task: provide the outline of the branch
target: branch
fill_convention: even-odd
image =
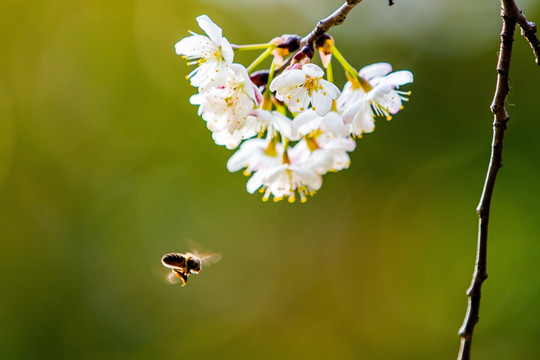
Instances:
[[[314,29],[300,41],[300,49],[309,44],[313,45],[315,41],[333,27],[341,24],[345,21],[346,17],[351,10],[363,0],[347,0],[344,4],[333,13],[329,16],[322,20],[320,20]],[[292,60],[294,56],[290,56],[282,65],[279,69],[276,69],[275,74],[277,76],[288,67]],[[388,4],[393,5],[393,2]]]
[[[501,14],[502,20],[501,41],[497,67],[497,82],[491,110],[494,115],[492,147],[489,165],[480,201],[476,211],[479,217],[479,229],[477,243],[477,250],[475,266],[471,284],[467,291],[468,303],[465,319],[458,333],[461,338],[461,344],[457,360],[469,360],[472,339],[474,328],[479,319],[479,310],[482,284],[487,277],[487,250],[488,228],[491,201],[497,173],[502,166],[502,155],[504,135],[509,117],[505,107],[506,98],[509,91],[509,76],[512,48],[516,24],[521,26],[523,35],[527,38],[535,54],[537,64],[539,60],[539,53],[540,45],[536,33],[536,26],[532,23],[527,21],[521,10],[514,0],[501,0]]]
[[[318,22],[318,23],[311,33],[304,37],[301,42],[301,46],[308,44],[313,43],[321,36],[335,26],[343,23],[346,17],[351,10],[358,4],[364,0],[347,0],[344,4],[328,17]]]
[[[357,5],[364,0],[347,0],[343,5],[336,10],[330,15],[324,19],[319,21],[314,29],[300,41],[300,49],[309,44],[314,44],[316,40],[328,31],[333,27],[342,24],[345,20],[349,12]],[[290,56],[282,65],[279,69],[276,69],[275,74],[277,76],[288,67],[294,56]],[[390,6],[394,5],[394,0],[389,0],[388,5]]]
[[[527,21],[526,17],[518,7],[520,15],[517,20],[521,28],[521,35],[525,37],[529,43],[534,53],[536,59],[536,63],[540,66],[540,41],[537,35],[537,28],[535,23]]]
[[[537,35],[537,28],[535,23],[528,21],[522,11],[514,0],[505,0],[503,2],[506,7],[511,14],[517,18],[516,20],[519,25],[521,29],[521,35],[525,37],[529,43],[532,49],[536,59],[535,60],[538,65],[540,65],[540,41]]]

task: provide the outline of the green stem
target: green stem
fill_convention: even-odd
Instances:
[[[257,44],[237,45],[232,45],[233,49],[239,51],[259,50],[263,50],[276,45],[268,43],[264,43],[262,44]]]
[[[264,96],[269,98],[271,99],[272,92],[271,92],[269,88],[272,81],[273,81],[275,71],[276,63],[275,65],[275,60],[273,60],[270,68],[266,87]]]
[[[269,46],[271,47],[266,48],[266,50],[261,54],[247,67],[248,73],[250,73],[263,61],[271,54],[275,47],[274,45]]]
[[[356,69],[350,65],[336,47],[332,43],[332,53],[335,57],[340,63],[346,72],[350,80],[353,84],[353,88],[356,87],[361,87],[366,93],[372,90],[372,85],[367,80],[360,76]]]
[[[336,45],[332,44],[332,55],[339,61],[341,65],[348,74],[356,78],[358,78],[358,73],[356,69],[350,65],[339,51],[335,46]]]
[[[277,105],[276,106],[276,110],[285,116],[287,117],[290,115],[287,112],[287,110],[285,106]]]
[[[333,71],[332,64],[331,59],[327,66],[327,80],[332,83],[333,83]]]

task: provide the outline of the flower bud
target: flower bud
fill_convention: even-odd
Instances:
[[[278,48],[287,49],[289,53],[298,50],[300,46],[301,39],[302,38],[297,35],[293,34],[285,34],[280,37],[281,41],[282,40],[277,46]]]
[[[323,66],[326,68],[330,62],[332,54],[332,46],[334,43],[334,39],[329,35],[325,33],[320,37],[316,40],[315,45],[319,53]]]
[[[261,70],[259,71],[253,72],[250,76],[250,78],[254,85],[258,86],[256,87],[266,86],[268,82],[269,72],[269,70]]]
[[[300,46],[301,39],[298,35],[290,34],[285,34],[281,36],[273,39],[269,42],[276,45],[276,47],[272,53],[275,59],[276,66],[280,67],[283,63],[284,59],[288,54],[297,50]]]
[[[299,51],[294,55],[292,63],[300,63],[302,64],[309,63],[314,54],[313,46],[310,44],[308,44],[303,46],[301,50]]]

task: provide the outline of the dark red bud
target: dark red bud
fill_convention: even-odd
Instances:
[[[320,48],[324,46],[325,42],[332,39],[332,37],[326,33],[325,33],[318,38],[317,39],[315,43],[316,48]]]
[[[262,70],[254,72],[250,75],[250,77],[252,82],[258,87],[267,85],[269,74],[269,70]]]
[[[299,62],[305,58],[307,58],[306,57],[310,59],[314,56],[314,52],[313,48],[311,44],[307,44],[309,45],[304,45],[300,51],[299,51],[294,55],[293,62]]]
[[[300,46],[300,43],[302,39],[300,36],[292,34],[285,34],[281,36],[282,42],[275,47],[287,49],[290,53],[291,52],[298,50]]]

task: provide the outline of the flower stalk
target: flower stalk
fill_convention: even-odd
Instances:
[[[266,59],[271,54],[275,47],[275,45],[269,45],[263,53],[261,54],[247,67],[248,73],[250,73]]]

